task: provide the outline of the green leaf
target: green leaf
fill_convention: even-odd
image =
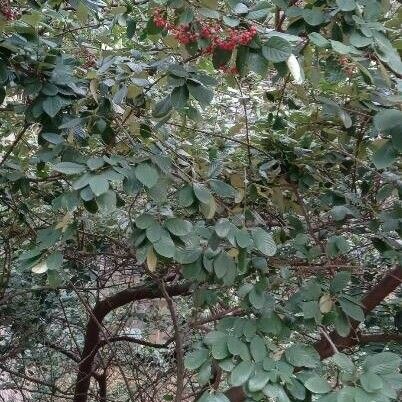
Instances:
[[[199,402],[230,402],[230,400],[222,393],[215,393],[213,394],[208,391],[206,391],[201,397],[199,400]]]
[[[89,159],[86,161],[87,165],[90,169],[91,170],[96,170],[104,166],[104,162],[103,158],[97,157],[93,157]]]
[[[214,263],[214,270],[217,277],[221,279],[225,276],[228,271],[232,271],[236,269],[235,264],[232,258],[224,251],[223,251],[215,258]]]
[[[276,245],[271,234],[270,234],[263,229],[261,228],[257,228],[252,231],[252,235],[256,248],[262,253],[267,256],[271,256],[275,255],[277,248],[276,250]]]
[[[252,245],[253,243],[253,241],[250,236],[247,230],[245,229],[240,230],[236,231],[235,236],[237,245],[242,248],[246,248]]]
[[[395,373],[397,372],[401,363],[401,357],[394,353],[390,352],[384,352],[373,355],[367,357],[363,364],[365,370],[372,373],[381,375]]]
[[[147,228],[146,229],[146,236],[150,242],[154,243],[160,240],[165,230],[162,227],[159,223],[155,222],[152,225]]]
[[[236,18],[229,17],[227,16],[223,16],[223,22],[228,26],[233,28],[234,27],[238,26],[240,23],[240,21]]]
[[[44,111],[52,118],[56,116],[61,109],[65,104],[63,100],[63,99],[58,96],[51,96],[53,97],[48,97],[43,101],[42,106]]]
[[[135,221],[136,226],[141,229],[146,229],[156,222],[153,216],[149,214],[143,214],[139,216],[138,216]]]
[[[255,362],[259,362],[263,360],[266,356],[267,355],[267,351],[266,346],[264,341],[260,336],[256,335],[257,336],[254,336],[250,343],[250,349],[251,355],[253,358]],[[263,387],[262,385],[261,390]]]
[[[171,111],[172,107],[171,99],[170,95],[155,104],[152,114],[154,118],[160,118],[164,117]]]
[[[207,18],[215,19],[219,19],[221,15],[218,11],[207,8],[200,8],[199,10],[200,14]]]
[[[188,234],[192,231],[193,227],[192,223],[186,220],[185,220],[178,218],[170,218],[172,219],[168,219],[165,223],[166,228],[173,234],[177,236],[184,236]]]
[[[249,361],[250,359],[250,354],[247,345],[241,341],[238,337],[234,336],[229,336],[227,339],[227,343],[228,349],[231,354],[235,356],[240,356],[242,360]]]
[[[178,110],[182,110],[187,104],[189,96],[189,92],[187,86],[185,85],[181,85],[183,86],[175,87],[173,90],[171,94],[171,103],[174,108]]]
[[[258,326],[261,331],[267,334],[270,334],[279,335],[283,328],[282,322],[278,315],[275,313],[271,313],[266,315],[265,315],[261,318],[258,321]]]
[[[147,163],[140,163],[135,169],[135,175],[138,180],[144,185],[149,188],[155,186],[158,181],[159,175],[157,169]]]
[[[213,191],[218,195],[222,197],[230,198],[234,198],[236,194],[236,190],[230,185],[220,180],[216,179],[210,179],[209,183]]]
[[[341,11],[347,12],[355,10],[356,6],[356,4],[355,0],[336,0],[336,2],[338,6]]]
[[[85,166],[77,163],[71,162],[61,162],[56,164],[55,164],[53,168],[56,171],[69,175],[77,174],[81,173],[86,170]]]
[[[236,62],[236,66],[238,73],[242,76],[243,76],[247,73],[249,66],[249,60],[250,48],[247,46],[240,45],[242,46],[238,46],[237,51]]]
[[[305,388],[299,381],[295,379],[291,379],[291,383],[286,385],[287,389],[294,398],[298,400],[305,401],[306,397],[306,392]]]
[[[186,25],[193,21],[194,18],[194,14],[191,8],[185,8],[182,12],[179,17],[179,21],[181,25],[182,24]]]
[[[346,355],[343,353],[336,353],[332,358],[333,362],[343,371],[350,374],[354,372],[355,371],[355,367],[352,360]]]
[[[192,205],[194,201],[194,193],[192,188],[190,185],[187,185],[178,191],[178,204],[184,207],[188,207]]]
[[[291,48],[290,43],[286,40],[280,37],[276,36],[271,36],[273,37],[269,38],[262,48],[262,53],[265,58],[269,61],[276,63],[282,62],[286,60],[290,56],[291,52]]]
[[[260,370],[256,370],[255,374],[250,377],[248,381],[248,388],[250,392],[254,392],[261,391],[265,386],[269,380],[269,377],[266,371],[259,369]]]
[[[222,49],[218,47],[214,49],[212,57],[212,62],[215,69],[219,69],[223,66],[228,63],[228,62],[231,58],[232,54],[232,51]]]
[[[6,91],[4,87],[2,86],[0,86],[0,105],[4,102],[6,95]]]
[[[247,361],[243,361],[235,367],[231,373],[230,377],[230,381],[231,385],[235,386],[239,386],[243,384],[247,381],[251,374],[254,367],[252,363]]]
[[[130,39],[134,36],[136,28],[136,22],[134,19],[130,18],[126,20],[126,34],[128,39]]]
[[[195,370],[199,368],[208,359],[209,353],[208,349],[200,349],[189,353],[185,356],[185,367],[190,370]]]
[[[264,292],[260,291],[257,290],[256,287],[252,287],[254,288],[248,293],[248,297],[251,305],[257,310],[260,310],[264,307],[265,303],[265,296]]]
[[[317,375],[314,375],[308,379],[304,384],[307,389],[314,393],[320,394],[327,393],[331,391],[331,388],[327,381],[321,377]]]
[[[323,13],[320,9],[316,8],[310,9],[304,8],[302,14],[303,18],[306,22],[308,24],[312,26],[317,26],[323,23],[324,21],[324,15]]]
[[[228,219],[226,218],[221,218],[215,225],[215,231],[219,237],[224,238],[228,235],[232,227],[232,225]]]
[[[269,64],[267,60],[262,55],[260,52],[250,52],[249,55],[249,60],[248,62],[249,66],[248,66],[250,70],[258,74],[262,77],[265,77],[267,73]]]
[[[311,42],[315,44],[317,46],[322,47],[324,48],[329,46],[330,44],[329,40],[327,39],[317,32],[313,32],[309,34],[309,38]]]
[[[285,350],[285,354],[287,361],[291,364],[296,367],[304,367],[313,368],[317,367],[320,361],[320,357],[318,353],[312,346],[301,344],[296,344],[291,346]]]
[[[41,136],[43,138],[47,141],[53,144],[59,144],[64,142],[64,138],[60,135],[54,133],[46,132],[44,133],[42,133]]]
[[[207,204],[211,201],[212,196],[210,192],[206,186],[200,183],[193,183],[193,187],[194,193],[197,199],[201,202],[205,204]]]
[[[263,392],[265,395],[269,397],[273,400],[277,402],[290,402],[290,400],[286,393],[281,385],[277,384],[269,384],[264,387]]]
[[[58,252],[54,252],[47,257],[46,262],[47,268],[50,270],[58,270],[62,267],[63,263],[63,257],[62,253]]]
[[[204,85],[196,83],[192,81],[188,81],[187,85],[190,93],[200,104],[205,105],[209,105],[211,102],[213,98],[213,91],[204,86]]]
[[[359,402],[355,399],[357,387],[355,388],[348,386],[344,386],[339,392],[338,397],[334,399],[334,402]],[[330,398],[327,402],[332,402]],[[325,398],[322,402],[326,402]],[[319,399],[319,402],[321,402],[321,399]],[[329,396],[332,394],[328,395]]]
[[[89,185],[92,191],[95,195],[95,196],[99,196],[109,190],[109,182],[104,177],[100,176],[93,176],[89,181]]]
[[[380,376],[374,373],[370,372],[366,373],[363,373],[360,377],[360,382],[362,386],[363,389],[368,392],[374,392],[380,390],[383,386],[383,381]]]
[[[355,320],[360,322],[364,321],[365,315],[364,317],[364,312],[362,308],[357,302],[353,302],[343,297],[339,299],[340,306],[344,313],[349,316]]]
[[[336,315],[334,323],[336,331],[340,336],[345,337],[349,335],[350,331],[350,325],[346,315],[341,311],[338,311],[337,315]]]
[[[351,273],[347,271],[341,271],[336,274],[332,280],[330,285],[330,289],[332,293],[337,293],[345,289],[351,279]]]
[[[390,109],[388,110],[383,110],[377,113],[374,117],[373,121],[375,126],[378,131],[385,134],[390,135],[392,140],[392,144],[397,151],[402,152],[402,111],[394,109]]]
[[[194,249],[185,249],[178,247],[176,249],[175,260],[181,264],[190,264],[194,263],[198,260],[202,253],[202,251],[201,247],[198,247]]]
[[[226,338],[223,338],[213,344],[211,350],[212,355],[215,359],[220,360],[225,359],[229,354]]]
[[[211,346],[218,343],[223,342],[227,343],[226,342],[227,336],[224,332],[214,330],[205,335],[203,340],[205,344]]]
[[[174,243],[169,234],[166,233],[165,232],[157,242],[153,243],[153,246],[156,252],[160,255],[167,258],[171,258],[175,256],[176,250]]]
[[[378,148],[374,154],[373,159],[373,161],[375,165],[378,169],[384,169],[388,167],[395,161],[397,157],[397,153],[394,147],[393,146],[391,141],[386,141],[384,142],[381,140],[382,145]]]
[[[200,385],[205,385],[210,381],[212,374],[212,365],[210,361],[208,361],[202,365],[198,372],[197,376],[197,380]]]
[[[100,207],[106,212],[110,212],[114,210],[116,208],[117,202],[117,197],[115,192],[110,190],[102,194],[97,198],[97,202]]]

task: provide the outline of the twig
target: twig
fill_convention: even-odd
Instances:
[[[247,109],[246,100],[245,100],[241,85],[238,79],[236,77],[236,81],[241,97],[241,102],[243,107],[244,113],[245,122],[246,134],[246,140],[248,159],[248,163],[249,167],[251,167],[252,161],[250,149],[250,143],[249,126]]]
[[[158,281],[159,287],[167,303],[168,308],[171,316],[174,330],[175,346],[176,357],[177,363],[177,376],[176,389],[175,402],[179,402],[182,400],[182,396],[184,389],[184,354],[182,337],[179,326],[178,319],[175,307],[172,299],[168,293],[165,286],[163,279]]]
[[[25,125],[21,131],[16,137],[13,142],[5,153],[1,161],[0,162],[0,166],[2,166],[5,162],[14,149],[22,138],[25,133],[29,127],[29,125]]]
[[[331,338],[323,327],[319,327],[320,331],[324,336],[325,337],[332,348],[335,354],[339,353],[339,351],[335,344]]]

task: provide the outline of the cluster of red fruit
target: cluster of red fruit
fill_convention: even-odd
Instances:
[[[17,13],[13,11],[10,5],[10,2],[6,0],[0,0],[0,12],[4,17],[6,20],[11,21],[15,20],[17,16]]]
[[[229,51],[233,50],[239,45],[248,45],[253,39],[257,32],[256,26],[252,26],[246,30],[237,30],[233,29],[229,30],[229,35],[225,39],[217,38],[213,38],[214,42],[216,46]]]
[[[257,30],[255,26],[252,26],[247,29],[231,29],[226,32],[225,33],[218,24],[207,24],[203,22],[199,22],[200,28],[199,33],[192,30],[190,25],[186,24],[182,24],[177,26],[171,23],[163,16],[163,12],[159,9],[155,9],[153,17],[153,20],[156,26],[168,30],[177,39],[179,43],[186,45],[195,42],[198,38],[207,39],[211,42],[204,50],[204,53],[211,54],[216,47],[224,50],[231,51],[235,49],[239,45],[248,45],[257,34]]]

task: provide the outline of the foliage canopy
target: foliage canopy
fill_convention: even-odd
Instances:
[[[256,401],[387,402],[397,400],[402,385],[401,358],[402,300],[397,290],[402,278],[402,183],[401,179],[402,113],[401,11],[399,2],[384,0],[140,0],[0,1],[0,221],[1,225],[0,320],[0,394],[31,401],[177,401],[223,402]]]

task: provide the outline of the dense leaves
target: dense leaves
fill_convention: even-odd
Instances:
[[[202,402],[259,401],[391,401],[400,399],[401,309],[400,289],[402,253],[402,194],[401,161],[402,146],[400,4],[395,1],[360,0],[262,1],[72,1],[5,1],[0,2],[0,245],[0,375],[2,379],[0,393],[16,391],[25,400],[46,401],[198,400]]]

